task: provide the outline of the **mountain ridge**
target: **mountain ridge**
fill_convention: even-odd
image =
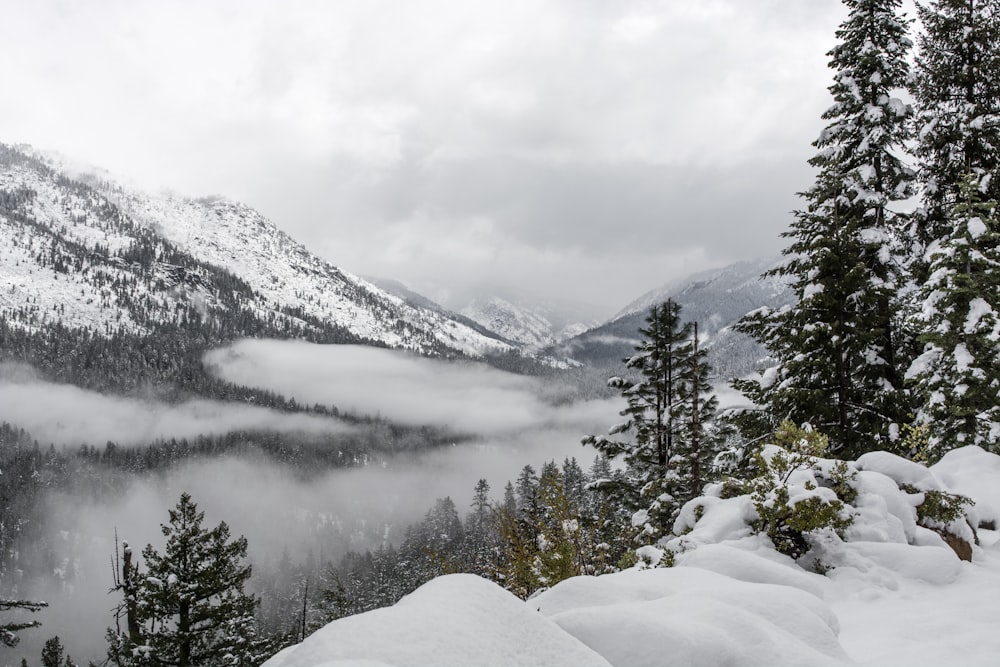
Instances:
[[[699,335],[709,354],[709,361],[715,372],[724,378],[741,377],[767,365],[767,351],[755,341],[733,330],[732,326],[746,313],[764,306],[779,308],[793,302],[794,295],[783,278],[761,275],[781,261],[777,258],[762,258],[738,262],[718,268],[704,271],[665,284],[645,293],[625,306],[610,320],[546,350],[550,354],[566,357],[579,363],[603,369],[620,366],[621,359],[632,354],[650,306],[671,299],[681,304],[681,319],[699,322]]]
[[[0,310],[15,314],[14,325],[39,326],[57,319],[100,332],[119,327],[141,334],[158,321],[177,321],[196,313],[205,315],[236,306],[226,301],[218,282],[240,282],[240,306],[253,316],[285,323],[290,330],[340,330],[355,340],[426,353],[478,357],[489,354],[511,354],[518,350],[507,341],[436,311],[412,304],[314,255],[250,206],[221,197],[183,198],[171,194],[149,195],[101,175],[91,178],[61,171],[59,163],[37,150],[0,144],[0,230],[7,248],[0,258],[6,277]],[[120,307],[139,301],[143,308]],[[118,288],[126,282],[133,293]]]

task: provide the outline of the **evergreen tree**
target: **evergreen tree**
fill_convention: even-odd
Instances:
[[[0,623],[0,644],[9,647],[15,647],[20,639],[17,633],[23,630],[40,627],[41,623],[37,621],[5,621]],[[46,602],[33,602],[25,600],[18,600],[0,599],[0,612],[6,613],[12,611],[24,611],[35,613],[48,606]]]
[[[636,382],[618,377],[610,378],[609,385],[619,389],[628,405],[621,413],[627,420],[612,427],[609,436],[631,433],[632,439],[613,439],[603,436],[588,436],[582,443],[596,447],[608,460],[621,457],[626,465],[625,475],[594,481],[593,486],[613,498],[631,513],[633,526],[639,529],[638,541],[651,542],[668,533],[678,506],[701,491],[691,488],[692,464],[703,461],[701,447],[709,450],[711,439],[706,430],[712,418],[715,404],[707,381],[708,365],[703,351],[696,351],[691,323],[681,324],[679,303],[669,302],[653,306],[646,320],[647,327],[639,330],[644,340],[636,347],[637,354],[624,360],[626,367],[635,371],[639,376]]]
[[[971,172],[986,200],[1000,199],[1000,180],[995,178],[1000,161],[1000,0],[932,0],[926,4],[918,4],[917,10],[924,29],[918,40],[919,48],[912,91],[918,110],[918,138],[916,153],[920,160],[920,174],[923,185],[923,210],[915,219],[914,235],[918,242],[918,254],[935,242],[943,242],[951,237],[954,227],[952,216],[957,206],[962,203],[961,184],[965,175]],[[927,277],[927,256],[917,277],[918,284]]]
[[[714,420],[718,407],[717,397],[710,393],[710,367],[707,361],[707,350],[699,347],[698,325],[695,321],[691,341],[691,353],[681,372],[682,386],[680,395],[684,405],[684,421],[681,427],[683,436],[675,450],[676,463],[679,479],[675,494],[686,501],[700,495],[706,482],[713,478],[712,464],[722,447],[726,433]]]
[[[515,488],[516,492],[517,506],[517,511],[519,516],[534,516],[537,511],[537,499],[539,480],[538,476],[534,468],[530,465],[525,465],[517,479]]]
[[[120,665],[169,666],[184,667],[226,665],[251,666],[259,663],[260,656],[255,655],[256,629],[254,615],[258,602],[242,591],[251,574],[251,566],[244,564],[248,543],[243,536],[231,541],[228,526],[224,521],[211,531],[202,527],[204,513],[199,511],[189,495],[183,493],[175,509],[169,511],[169,522],[160,526],[167,543],[162,555],[150,545],[143,550],[147,573],[133,578],[133,599],[125,599],[123,607],[132,609],[140,640],[109,630],[109,659]]]
[[[495,581],[500,567],[500,555],[502,550],[494,516],[495,511],[491,506],[489,495],[490,487],[486,479],[480,479],[475,486],[471,510],[465,522],[465,539],[463,547],[464,570]]]
[[[837,32],[838,44],[829,53],[835,81],[830,87],[835,104],[822,115],[829,123],[813,145],[819,150],[809,163],[819,170],[814,186],[800,195],[808,201],[807,209],[798,211],[787,237],[794,240],[784,253],[790,259],[769,274],[788,277],[799,303],[781,311],[760,310],[745,317],[737,328],[765,344],[779,364],[759,379],[733,383],[767,412],[767,430],[783,419],[812,423],[830,434],[834,449],[850,457],[888,444],[908,417],[909,408],[902,375],[908,361],[900,356],[908,341],[899,321],[897,295],[905,279],[897,265],[904,219],[889,206],[912,195],[914,174],[899,158],[909,134],[910,107],[894,96],[908,81],[907,53],[910,47],[906,21],[897,14],[901,0],[844,0],[850,14]]]
[[[964,201],[957,206],[950,217],[955,227],[950,239],[929,249],[930,277],[920,292],[922,297],[917,317],[925,333],[920,337],[926,348],[910,368],[909,376],[915,380],[922,406],[917,415],[917,422],[927,426],[930,459],[936,459],[952,448],[973,444],[1000,453],[1000,281],[1000,226],[996,200],[985,201],[975,174],[969,174],[962,186]]]
[[[46,641],[41,652],[41,659],[42,667],[63,667],[63,655],[64,649],[58,636],[55,636]]]

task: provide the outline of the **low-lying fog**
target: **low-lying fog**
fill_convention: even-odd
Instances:
[[[206,526],[226,520],[235,535],[246,535],[254,563],[273,563],[285,553],[302,562],[310,553],[319,561],[337,558],[344,550],[369,547],[374,537],[357,532],[333,545],[314,535],[315,518],[343,527],[394,525],[387,538],[398,542],[406,525],[421,518],[437,498],[450,495],[464,515],[477,479],[488,479],[495,499],[526,463],[537,468],[546,460],[576,456],[586,468],[596,453],[580,445],[583,435],[603,432],[618,419],[621,399],[554,403],[550,396],[566,397],[569,391],[555,383],[506,373],[477,364],[434,361],[399,352],[362,347],[253,340],[208,353],[205,361],[214,374],[231,382],[268,389],[304,404],[322,403],[360,414],[377,414],[392,421],[445,427],[480,436],[472,442],[398,457],[385,466],[335,470],[303,481],[281,465],[230,458],[194,461],[148,480],[135,480],[119,499],[97,501],[56,491],[49,496],[50,533],[56,550],[76,558],[63,564],[71,583],[20,591],[25,597],[46,598],[53,606],[37,615],[45,627],[25,633],[15,655],[37,656],[44,639],[58,634],[74,657],[101,658],[105,635],[117,597],[106,593],[112,584],[109,560],[114,550],[114,532],[138,549],[148,543],[161,546],[159,526],[185,490],[206,513]],[[0,418],[29,430],[40,442],[66,444],[140,443],[154,437],[179,437],[230,429],[315,430],[346,428],[330,418],[288,414],[240,404],[198,401],[172,407],[149,399],[111,398],[69,386],[49,384],[8,368],[7,378],[0,380]]]
[[[335,433],[348,431],[350,427],[335,419],[313,415],[287,413],[242,403],[207,400],[190,400],[173,406],[150,398],[134,398],[112,397],[66,384],[57,384],[41,381],[31,369],[19,364],[2,364],[0,368],[0,420],[22,427],[41,443],[69,446],[84,444],[102,446],[110,440],[123,445],[146,444],[160,438],[192,438],[198,435],[218,435],[241,430],[268,430],[282,432]]]

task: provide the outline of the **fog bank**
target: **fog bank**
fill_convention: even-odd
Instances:
[[[479,363],[435,360],[400,351],[352,345],[321,345],[299,341],[244,340],[227,347],[208,352],[203,359],[211,372],[220,378],[237,384],[267,389],[306,404],[320,403],[363,414],[378,414],[396,422],[418,425],[431,424],[473,433],[503,433],[558,422],[562,417],[541,399],[545,387],[538,379],[507,373]]]
[[[351,429],[348,425],[329,417],[281,412],[273,409],[233,402],[197,399],[173,405],[150,399],[129,398],[105,395],[66,384],[57,384],[39,380],[23,366],[1,365],[0,370],[0,419],[24,429],[40,442],[71,446],[86,444],[102,446],[109,440],[124,445],[144,444],[160,438],[193,438],[199,435],[219,435],[238,430],[264,430],[282,432],[304,432],[312,434],[346,433]]]

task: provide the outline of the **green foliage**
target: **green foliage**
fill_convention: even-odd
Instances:
[[[544,466],[536,488],[533,493],[534,503],[517,511],[503,505],[495,509],[496,524],[504,546],[504,555],[500,582],[514,594],[525,598],[537,590],[552,586],[568,577],[608,570],[605,565],[609,555],[608,549],[600,542],[596,523],[585,519],[579,501],[566,489],[566,476],[552,462]]]
[[[838,461],[834,466],[829,475],[826,475],[817,471],[817,476],[821,476],[826,487],[834,491],[838,498],[847,504],[852,505],[855,503],[858,493],[854,483],[857,477],[857,472],[852,470],[846,461]]]
[[[741,496],[750,492],[748,484],[743,480],[733,477],[727,477],[722,482],[722,486],[720,490],[719,497],[725,499]]]
[[[978,183],[986,199],[1000,199],[1000,180],[996,176],[1000,161],[1000,127],[995,120],[1000,114],[1000,15],[995,0],[931,0],[916,4],[923,30],[919,33],[916,66],[910,89],[918,110],[917,123],[921,129],[914,151],[919,159],[921,181],[929,185],[922,190],[922,214],[916,218],[913,232],[919,244],[918,257],[935,242],[948,238],[954,228],[951,212],[963,198],[960,191],[963,177],[971,171],[980,179],[989,175],[994,176]],[[919,261],[915,284],[921,284],[929,274]]]
[[[846,529],[853,523],[853,515],[848,513],[844,501],[839,498],[829,498],[810,479],[800,484],[789,482],[796,471],[815,471],[816,457],[824,453],[826,437],[814,431],[786,422],[779,429],[775,439],[784,443],[791,449],[777,449],[769,452],[769,459],[762,454],[757,454],[757,466],[762,473],[750,483],[753,490],[751,496],[757,515],[751,526],[754,531],[765,533],[778,551],[797,559],[805,555],[810,548],[810,537],[828,529],[842,538]],[[833,487],[850,488],[851,475],[845,463],[843,468],[834,468]]]
[[[800,426],[789,420],[784,420],[775,431],[772,438],[772,444],[787,451],[807,458],[821,456],[826,452],[829,445],[829,440],[827,436],[813,429],[808,424]]]
[[[922,526],[930,528],[939,528],[947,525],[965,516],[966,508],[973,506],[974,502],[971,498],[959,494],[955,494],[939,490],[923,490],[924,500],[917,508],[918,523]]]
[[[853,517],[844,515],[844,503],[838,500],[828,500],[815,495],[790,503],[788,486],[780,485],[771,489],[761,486],[752,494],[758,517],[750,526],[756,531],[766,533],[778,551],[796,559],[804,556],[810,547],[807,535],[826,529],[833,529],[841,539],[845,531],[853,522]]]
[[[926,427],[927,447],[919,451],[928,461],[934,461],[952,448],[973,444],[994,451],[1000,451],[997,433],[1000,429],[1000,342],[997,337],[1000,326],[1000,222],[996,214],[997,201],[984,199],[973,174],[967,174],[961,186],[962,201],[955,207],[951,220],[953,226],[951,235],[930,251],[930,276],[918,292],[920,309],[913,322],[923,331],[918,338],[925,348],[913,365],[910,376],[919,405],[916,416],[917,423]]]
[[[911,423],[903,426],[900,440],[898,446],[900,451],[900,455],[904,456],[914,461],[924,463],[929,463],[930,455],[929,446],[930,426],[925,423]]]
[[[169,511],[169,522],[160,526],[167,543],[162,554],[149,545],[143,551],[147,572],[140,577],[137,569],[127,575],[129,583],[123,586],[126,596],[121,609],[129,618],[130,628],[139,630],[127,634],[109,630],[109,660],[122,666],[171,665],[182,667],[229,665],[236,667],[252,667],[261,661],[254,617],[258,601],[242,591],[252,569],[244,563],[248,542],[242,537],[231,540],[228,526],[223,522],[213,529],[202,528],[204,514],[185,492],[175,508]]]
[[[55,636],[46,641],[41,652],[41,661],[42,667],[75,667],[75,666],[70,656],[66,655],[65,662],[63,661],[64,648],[58,636]]]

